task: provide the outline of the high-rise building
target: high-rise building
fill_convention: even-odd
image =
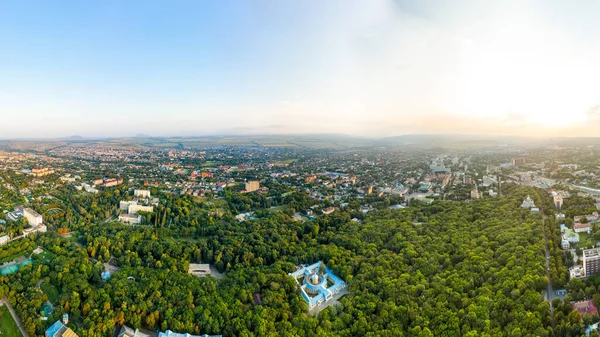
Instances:
[[[584,273],[586,277],[600,271],[600,248],[594,248],[592,249],[588,249],[583,251],[583,263]]]
[[[558,210],[560,210],[563,204],[563,199],[561,195],[559,194],[555,194],[554,196],[553,194],[553,199],[555,206]]]
[[[39,224],[43,223],[43,219],[42,215],[41,215],[30,208],[26,208],[22,211],[24,216],[27,220],[30,226],[34,227],[39,225]]]
[[[520,164],[524,164],[526,162],[526,158],[522,157],[515,157],[517,158],[512,158],[512,165],[515,166],[519,166]]]

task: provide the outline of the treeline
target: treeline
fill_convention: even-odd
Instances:
[[[165,228],[149,227],[135,228],[105,222],[80,228],[83,249],[64,239],[44,237],[38,241],[57,257],[51,262],[38,261],[17,274],[1,278],[2,289],[10,294],[32,335],[41,335],[50,322],[39,321],[37,312],[45,295],[36,295],[35,284],[41,278],[56,286],[62,292],[52,319],[67,311],[82,326],[77,331],[80,336],[108,336],[118,324],[181,332],[219,334],[235,336],[554,336],[550,307],[541,294],[550,281],[546,276],[543,215],[518,207],[528,194],[549,213],[549,201],[544,191],[507,184],[503,198],[487,198],[464,202],[442,201],[395,211],[383,208],[369,213],[363,223],[351,222],[351,214],[343,211],[305,223],[293,221],[287,214],[278,213],[258,220],[241,223],[220,219],[200,223],[205,233],[194,237],[182,236],[188,225],[175,222]],[[340,300],[341,305],[327,308],[316,317],[307,314],[307,305],[296,290],[295,281],[287,276],[299,263],[310,263],[322,260],[349,284],[349,294]],[[572,312],[571,306],[556,304],[555,321],[557,336],[581,336],[584,320]],[[186,273],[189,262],[213,264],[226,273],[225,279],[197,278]],[[102,263],[109,260],[122,268],[107,282],[101,281]],[[558,261],[552,265],[559,282],[564,268]],[[197,211],[193,203],[185,203],[190,214]],[[549,240],[555,240],[553,231],[548,229]]]

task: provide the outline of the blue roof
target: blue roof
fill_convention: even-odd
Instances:
[[[55,336],[56,333],[62,328],[66,328],[64,324],[60,321],[56,321],[55,323],[46,330],[46,335],[49,336]]]

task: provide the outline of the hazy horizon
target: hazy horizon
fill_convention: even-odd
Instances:
[[[594,136],[594,128],[600,125],[600,92],[595,84],[600,75],[600,37],[595,34],[600,25],[595,15],[600,9],[599,2],[515,1],[492,3],[476,1],[310,1],[296,2],[264,1],[177,2],[129,1],[39,3],[32,7],[19,2],[0,2],[0,70],[4,80],[0,85],[1,139],[52,138],[80,135],[84,137],[130,137],[141,133],[156,136],[239,134],[341,134],[372,137],[396,136],[406,134],[472,134],[559,137]]]

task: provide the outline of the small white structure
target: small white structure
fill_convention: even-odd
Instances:
[[[210,276],[211,274],[210,265],[208,264],[195,264],[189,263],[188,273],[195,276],[200,277]]]

